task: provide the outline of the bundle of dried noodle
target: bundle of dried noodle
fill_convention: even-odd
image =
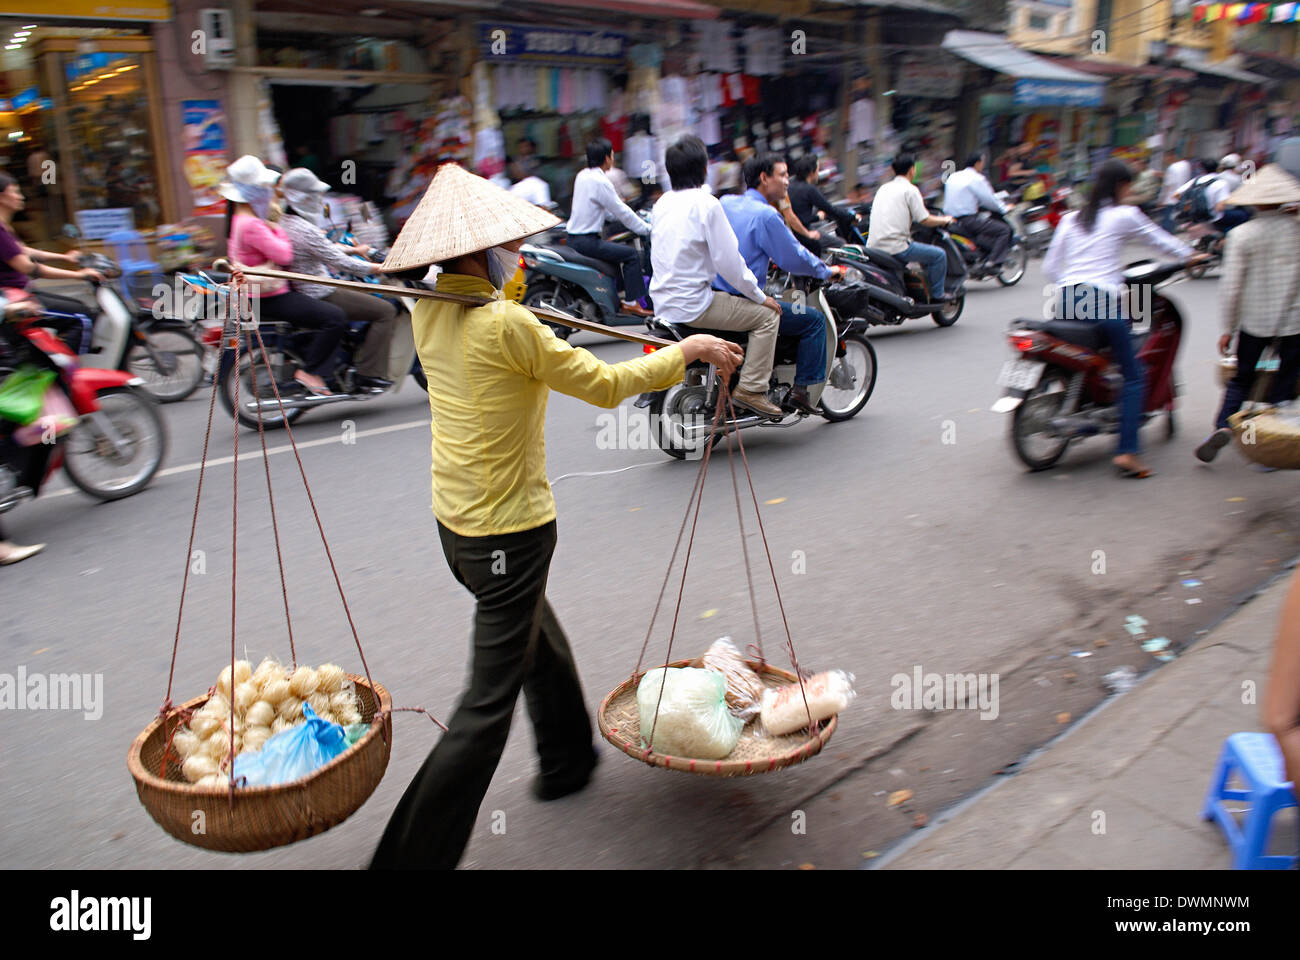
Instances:
[[[722,673],[726,683],[726,704],[729,712],[747,723],[759,715],[764,687],[763,683],[757,672],[748,665],[739,651],[729,638],[724,637],[714,642],[700,660],[700,667]]]

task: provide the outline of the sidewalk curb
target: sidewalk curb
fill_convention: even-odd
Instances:
[[[1178,664],[1186,654],[1199,647],[1225,624],[1258,597],[1291,578],[1300,566],[1300,554],[1282,565],[1277,572],[1255,587],[1237,596],[1227,610],[1194,638],[1184,649],[1177,660],[1161,663],[1146,672],[1129,691],[1108,696],[1074,722],[1059,735],[1017,759],[1010,774],[996,776],[988,783],[939,814],[925,827],[898,841],[881,856],[864,863],[859,869],[873,870],[885,868],[931,838],[935,832],[964,815],[966,811],[986,796],[1014,779],[1042,755],[1051,751],[1087,725],[1109,707],[1144,690],[1162,669]]]

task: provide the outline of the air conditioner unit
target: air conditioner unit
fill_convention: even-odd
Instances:
[[[234,50],[235,43],[233,19],[230,10],[219,8],[204,8],[199,11],[199,24],[204,36],[204,63],[211,69],[229,68],[235,65],[236,60]]]

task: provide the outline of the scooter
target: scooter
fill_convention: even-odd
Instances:
[[[61,465],[74,485],[94,498],[107,502],[136,494],[150,483],[165,456],[168,436],[156,402],[146,393],[144,380],[125,371],[78,366],[78,357],[69,346],[42,326],[46,314],[0,322],[0,335],[8,349],[8,360],[0,360],[0,381],[23,363],[56,371],[51,400],[66,413],[68,424],[60,424],[54,415],[45,416],[25,428],[0,420],[0,513],[8,512],[25,500],[34,498],[48,479]]]
[[[619,293],[621,270],[612,263],[583,255],[564,243],[555,243],[549,246],[530,243],[521,246],[519,262],[525,284],[520,301],[526,306],[537,306],[573,314],[579,318],[612,326],[646,326],[647,318],[621,312]],[[630,241],[636,249],[648,287],[650,271],[649,239],[625,230],[608,238],[610,242]],[[569,339],[574,329],[548,323],[562,339]],[[648,296],[638,301],[644,309],[653,309]]]
[[[85,331],[81,339],[80,365],[88,368],[125,371],[141,379],[147,392],[161,403],[175,402],[190,396],[201,382],[203,349],[187,321],[153,309],[154,301],[133,305],[126,300],[113,283],[94,281],[95,306],[77,317]],[[120,266],[109,257],[95,252],[81,255],[81,267],[95,269],[109,279],[121,276]]]
[[[1194,248],[1196,253],[1206,255],[1206,259],[1188,269],[1188,276],[1194,279],[1200,279],[1206,275],[1210,269],[1218,267],[1222,264],[1224,245],[1226,235],[1218,230],[1209,222],[1195,222],[1180,218],[1176,213],[1175,221],[1180,227],[1181,238]]]
[[[687,366],[684,381],[663,391],[642,394],[633,406],[649,409],[653,438],[663,451],[676,459],[699,459],[707,448],[727,432],[754,427],[789,427],[803,421],[809,415],[788,402],[794,381],[799,337],[778,336],[768,396],[786,412],[778,421],[737,407],[736,416],[715,427],[714,419],[722,381],[716,367],[698,361]],[[827,368],[825,382],[809,388],[809,399],[824,419],[833,423],[850,419],[860,412],[872,395],[877,377],[877,356],[866,335],[866,323],[860,320],[842,320],[825,296],[825,289],[817,280],[780,274],[767,285],[768,292],[781,301],[811,303],[825,315]],[[653,318],[646,323],[653,333],[677,342],[695,333],[706,333],[744,345],[748,336],[743,332],[710,330]],[[735,373],[729,386],[733,389],[739,373]],[[647,354],[659,348],[647,345]]]
[[[1011,245],[1003,262],[999,267],[988,263],[988,254],[973,240],[956,231],[952,232],[952,239],[960,251],[970,279],[975,280],[994,278],[1003,286],[1013,286],[1023,278],[1028,262],[1029,252],[1024,239],[1013,229]],[[1007,217],[990,210],[985,210],[981,212],[985,218],[997,219],[1010,226]]]
[[[402,308],[396,317],[387,373],[393,385],[383,389],[360,387],[353,358],[365,339],[366,324],[358,322],[351,323],[334,355],[334,370],[324,378],[336,392],[324,396],[312,394],[294,378],[314,331],[297,329],[287,322],[255,321],[263,336],[264,354],[237,305],[229,305],[229,286],[220,287],[227,302],[221,335],[221,354],[215,377],[223,407],[243,424],[256,430],[260,421],[264,427],[279,427],[295,422],[309,409],[351,401],[368,400],[380,394],[398,392],[407,374],[425,391],[428,383],[415,349],[411,320],[415,298],[400,298]],[[253,386],[253,365],[257,366],[257,391]],[[424,285],[404,280],[403,285],[413,288]],[[241,350],[238,369],[235,362],[237,344]],[[234,401],[238,379],[239,405]]]
[[[960,316],[964,308],[967,267],[960,249],[950,234],[942,228],[917,227],[912,233],[917,241],[941,247],[947,255],[945,289],[956,294],[951,301],[932,302],[924,272],[894,256],[869,246],[853,244],[835,248],[829,252],[828,263],[845,268],[846,282],[858,285],[860,293],[855,299],[862,312],[850,314],[872,325],[899,325],[905,320],[929,315],[940,327],[951,326]]]
[[[1013,320],[1006,335],[1016,357],[1006,362],[997,380],[1005,394],[990,408],[995,412],[1013,414],[1010,429],[1012,445],[1019,459],[1034,472],[1055,466],[1074,440],[1098,434],[1113,434],[1119,431],[1119,403],[1125,379],[1110,362],[1110,351],[1100,327],[1089,319]],[[1167,436],[1176,433],[1174,367],[1184,321],[1176,305],[1160,293],[1158,288],[1189,267],[1185,262],[1138,261],[1124,270],[1125,283],[1139,308],[1130,312],[1151,325],[1149,331],[1134,337],[1137,355],[1147,373],[1144,395],[1143,422],[1165,413]]]

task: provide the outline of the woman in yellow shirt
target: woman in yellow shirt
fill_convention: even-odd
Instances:
[[[419,358],[426,374],[431,407],[433,508],[444,553],[454,577],[476,596],[471,681],[444,734],[407,789],[388,824],[371,864],[372,868],[452,868],[459,861],[508,736],[514,706],[522,688],[535,732],[540,769],[532,790],[540,800],[555,799],[584,788],[596,763],[591,726],[572,652],[544,591],[556,540],[555,505],[546,475],[544,430],[546,403],[551,388],[607,408],[636,393],[664,389],[682,379],[685,365],[698,359],[715,364],[728,376],[744,357],[737,344],[700,334],[633,360],[610,365],[558,338],[525,307],[504,299],[500,289],[513,269],[521,239],[559,223],[553,215],[450,163],[439,167],[422,201],[394,243],[383,269],[391,274],[441,264],[438,291],[493,298],[483,307],[423,299],[412,317]]]

